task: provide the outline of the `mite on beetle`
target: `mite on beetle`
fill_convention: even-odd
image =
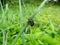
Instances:
[[[28,23],[30,26],[34,26],[34,21],[32,19],[28,19]]]

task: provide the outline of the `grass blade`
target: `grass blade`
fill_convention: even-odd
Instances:
[[[22,18],[22,8],[21,1],[23,0],[19,0],[19,4],[20,14],[20,19],[21,29],[23,29]],[[22,44],[24,45],[24,33],[22,31]]]
[[[2,24],[3,26],[6,22],[6,18],[3,7],[1,3],[1,0],[0,2],[2,13],[2,19],[3,19]],[[2,29],[3,37],[3,45],[6,45],[6,33],[4,29]]]
[[[48,19],[51,26],[53,32],[56,32],[54,30],[54,26],[52,21],[51,20],[49,15],[48,14]]]
[[[20,20],[21,28],[22,32],[20,33],[19,31],[19,34],[17,36],[13,41],[11,45],[15,45],[17,40],[18,40],[18,39],[22,34],[22,44],[24,45],[24,32],[23,34],[24,31],[22,21],[22,11],[21,0],[19,0],[19,4],[20,16]]]
[[[44,0],[38,8],[31,17],[31,19],[39,12],[40,12],[42,8],[45,4],[47,1],[48,0]]]
[[[6,38],[5,34],[5,30],[2,30],[3,34],[3,45],[6,45],[6,39],[5,36]]]
[[[18,34],[11,44],[11,45],[15,45],[16,43],[16,42],[22,34],[27,26],[27,25],[22,29],[21,33]]]

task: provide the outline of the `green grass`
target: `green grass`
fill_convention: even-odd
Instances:
[[[60,15],[60,6],[58,5],[46,4],[41,11],[42,12],[40,12],[35,16],[33,20],[34,20],[35,24],[33,27],[30,26],[26,28],[26,30],[30,30],[30,31],[27,35],[25,32],[24,37],[25,45],[60,45],[60,38],[59,40],[60,36],[59,33],[58,35],[56,31],[60,30],[60,26],[59,28],[60,22],[60,18],[59,20],[60,16],[59,13]],[[10,45],[15,38],[19,32],[21,32],[20,18],[19,13],[20,15],[19,10],[19,6],[17,5],[10,5],[12,6],[7,5],[9,6],[8,10],[4,10],[5,17],[2,17],[2,13],[3,14],[0,10],[0,18],[1,16],[0,21],[0,29],[2,32],[4,29],[5,32],[3,34],[5,33],[7,37],[5,37],[7,38],[3,40],[6,41],[7,41],[7,45]],[[23,14],[22,21],[23,25],[25,25],[28,19],[28,17],[29,19],[37,8],[38,8],[39,4],[38,2],[38,4],[34,3],[33,4],[31,3],[25,3],[25,7],[23,4],[22,7],[22,16]],[[22,37],[20,37],[17,41],[15,45],[19,45],[22,44]],[[55,36],[56,37],[52,38],[52,33],[53,32],[51,24],[52,22],[52,24],[54,28],[55,33],[54,31],[55,34]],[[1,41],[3,37],[4,36],[6,36],[1,34],[3,33],[0,33],[0,39]],[[2,43],[4,42],[0,41],[1,42],[0,45],[2,45]],[[50,18],[51,22],[51,23],[49,21]],[[5,22],[2,21],[6,20],[5,21]],[[49,18],[48,16],[49,14]],[[1,30],[2,28],[3,30]]]

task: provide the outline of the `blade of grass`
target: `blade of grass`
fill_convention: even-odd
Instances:
[[[21,0],[19,0],[19,5],[20,15],[19,13],[20,19],[20,23],[22,27],[22,11]]]
[[[22,35],[22,44],[24,45],[24,32],[23,34],[24,31],[22,21],[22,11],[21,0],[19,0],[19,4],[20,16],[20,21],[21,27],[22,33],[21,31]],[[17,40],[18,40],[21,35],[20,32],[19,33],[15,39],[13,41],[11,45],[15,45]]]
[[[6,39],[5,36],[6,38],[5,34],[5,30],[2,30],[3,34],[3,45],[6,45]]]
[[[56,32],[54,30],[54,26],[52,21],[51,20],[49,15],[48,14],[48,19],[51,26],[53,32]]]
[[[6,12],[9,10],[8,5],[7,3],[6,6]]]
[[[31,19],[39,12],[40,12],[42,8],[45,4],[47,1],[48,0],[44,0],[38,8],[31,17]]]
[[[5,22],[5,18],[6,18],[4,14],[4,10],[2,5],[0,1],[0,3],[2,12],[2,17],[4,20]]]
[[[2,17],[3,21],[2,25],[4,25],[6,22],[6,18],[3,7],[1,3],[0,1],[0,3],[2,11]],[[3,45],[6,45],[6,38],[5,31],[6,30],[2,29],[3,37]]]
[[[24,31],[27,26],[28,28],[27,24],[26,26],[24,26],[21,32],[21,33],[18,34],[11,44],[11,45],[15,45],[17,40],[18,40],[18,39],[22,34]]]
[[[19,0],[19,4],[20,14],[20,21],[21,27],[23,30],[22,18],[22,8],[21,1],[23,0]],[[24,33],[22,31],[22,44],[24,45]]]

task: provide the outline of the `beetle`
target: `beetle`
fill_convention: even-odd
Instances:
[[[28,23],[30,26],[34,26],[34,21],[32,19],[28,19]]]

